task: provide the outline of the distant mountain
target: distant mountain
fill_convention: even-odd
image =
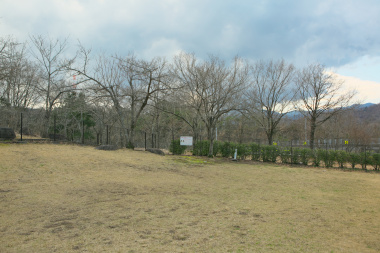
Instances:
[[[359,108],[366,108],[377,104],[371,103],[365,103],[367,104],[363,104],[359,105]]]
[[[352,105],[352,107],[356,107],[357,109],[361,109],[370,107],[377,104],[372,103],[366,103],[364,104],[358,104]]]
[[[372,104],[368,106],[364,106],[368,104],[366,104],[359,106],[355,113],[356,117],[357,117],[363,121],[368,122],[379,122],[380,120],[380,103],[378,104]]]
[[[380,121],[380,104],[368,103],[364,104],[362,104],[351,106],[356,108],[354,113],[357,115],[358,118],[365,120],[363,119],[374,120],[379,119]],[[287,113],[286,118],[291,119],[298,119],[302,117],[302,113],[297,110],[295,110]]]
[[[285,117],[291,119],[297,119],[303,116],[302,113],[297,110],[293,110],[295,111],[291,111],[287,113]]]

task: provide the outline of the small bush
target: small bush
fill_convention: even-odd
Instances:
[[[5,140],[12,140],[16,138],[16,136],[14,130],[11,128],[4,127],[0,127],[0,139]]]
[[[259,144],[253,143],[250,146],[251,155],[251,159],[254,160],[259,161],[261,157],[261,146]]]
[[[333,167],[333,165],[335,161],[336,156],[336,152],[331,150],[319,150],[322,161],[323,160],[325,167]]]
[[[291,155],[292,155],[291,149],[287,148],[285,148],[280,151],[280,156],[282,163],[287,163],[287,164],[291,163],[292,159]]]
[[[371,153],[367,152],[362,152],[360,153],[359,154],[359,164],[361,165],[362,169],[366,169],[366,166],[369,164],[371,164]]]
[[[318,149],[319,150],[314,150],[312,151],[313,165],[317,167],[321,166],[320,165],[320,161],[321,162],[324,155],[324,150]]]
[[[297,148],[293,148],[291,154],[291,163],[294,164],[299,164],[300,162],[301,155],[302,149]]]
[[[277,160],[277,158],[280,154],[278,147],[273,145],[267,145],[262,147],[262,153],[263,161],[266,162],[276,162]]]
[[[355,169],[356,164],[359,164],[360,162],[360,155],[356,153],[349,153],[348,156],[348,161],[350,164],[352,169]]]
[[[216,156],[221,152],[221,150],[222,142],[218,141],[214,141],[213,146],[213,155]]]
[[[169,147],[169,151],[175,155],[179,155],[184,154],[185,151],[187,147],[188,146],[180,145],[180,141],[178,138],[177,140],[173,140],[170,145]]]
[[[337,151],[336,154],[336,160],[340,168],[344,168],[344,164],[348,162],[348,156],[347,152],[343,151]]]
[[[380,154],[378,153],[372,153],[371,165],[373,166],[375,170],[379,170],[380,168]]]
[[[251,151],[250,152],[250,147],[246,144],[237,144],[236,146],[237,151],[237,155],[239,159],[244,160],[245,160],[246,157],[250,155]]]
[[[197,141],[194,145],[193,150],[193,155],[202,156],[208,156],[209,149],[209,145],[210,145],[209,141],[205,140],[201,141]]]
[[[312,157],[313,159],[313,153],[310,149],[306,148],[304,148],[300,150],[300,158],[303,165],[308,165],[309,163],[309,161]]]
[[[220,149],[220,152],[222,156],[222,157],[229,158],[233,156],[234,154],[234,149],[235,151],[234,146],[235,146],[234,143],[230,142],[225,142],[221,145]]]

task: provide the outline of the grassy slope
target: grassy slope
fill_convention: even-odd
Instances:
[[[255,251],[308,252],[380,252],[380,175],[376,174],[293,167],[257,163],[247,164],[209,160],[184,157],[160,156],[149,153],[128,150],[100,151],[87,147],[42,144],[0,145],[0,252],[64,252],[68,251],[147,252],[251,252]]]

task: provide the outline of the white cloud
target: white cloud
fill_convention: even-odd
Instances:
[[[176,40],[164,38],[160,38],[152,43],[149,48],[143,51],[142,50],[141,56],[147,59],[151,59],[151,58],[159,56],[160,57],[164,57],[169,60],[171,60],[173,56],[177,54],[182,51],[180,46],[178,42]]]
[[[337,78],[344,81],[343,87],[342,87],[344,91],[351,90],[355,90],[358,92],[357,97],[362,103],[380,103],[380,82],[376,82],[372,81],[362,80],[358,78],[349,76],[345,76],[338,74],[336,74]]]
[[[380,56],[373,56],[365,55],[355,60],[336,69],[335,71],[340,74],[346,76],[356,77],[365,80],[370,80],[378,82],[380,82]]]

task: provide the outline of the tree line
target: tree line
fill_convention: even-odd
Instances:
[[[227,61],[216,55],[209,55],[205,60],[192,53],[181,52],[170,60],[159,57],[145,59],[132,53],[126,55],[101,53],[97,54],[80,44],[75,47],[74,54],[69,54],[74,49],[69,47],[68,39],[56,39],[41,35],[29,37],[27,42],[21,43],[9,38],[0,38],[0,102],[1,124],[17,128],[17,112],[33,110],[39,120],[34,120],[34,131],[45,137],[51,132],[52,115],[59,115],[59,131],[68,139],[80,134],[83,139],[86,132],[78,130],[85,128],[98,132],[108,124],[112,124],[118,127],[118,142],[121,146],[133,148],[135,144],[135,133],[139,130],[161,131],[167,138],[190,133],[197,142],[203,137],[209,140],[209,155],[213,155],[213,144],[219,128],[219,136],[232,141],[244,142],[246,133],[252,139],[264,136],[270,146],[276,138],[290,138],[303,139],[300,129],[291,130],[291,126],[298,122],[305,122],[308,145],[313,149],[318,131],[327,123],[335,121],[350,109],[355,97],[355,91],[346,91],[342,89],[343,83],[321,63],[312,63],[299,69],[283,59],[250,61],[246,59],[237,57]],[[298,111],[300,116],[290,119],[289,112]]]

